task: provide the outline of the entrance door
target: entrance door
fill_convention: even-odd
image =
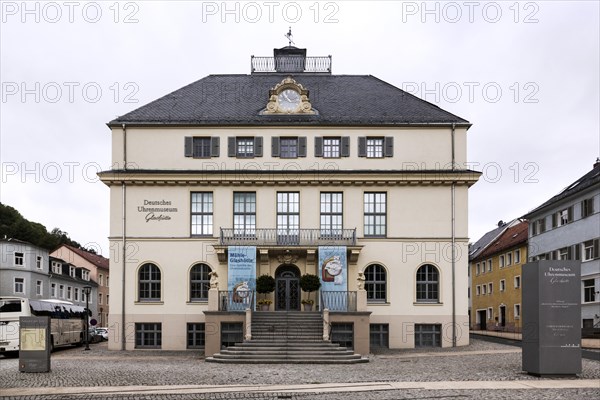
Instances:
[[[503,327],[507,326],[506,325],[506,307],[504,306],[500,306],[500,325]]]
[[[300,310],[300,296],[299,271],[297,267],[293,266],[280,266],[276,272],[276,285],[275,310],[286,311],[296,311]]]
[[[476,312],[478,312],[479,320],[479,329],[482,330],[486,330],[486,321],[487,315],[486,310],[480,310]]]

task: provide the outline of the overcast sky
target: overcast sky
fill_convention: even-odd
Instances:
[[[470,189],[469,234],[473,242],[499,222],[519,217],[556,193],[589,170],[600,153],[599,1],[471,2],[346,1],[330,2],[300,1],[231,2],[171,1],[26,2],[2,0],[0,36],[2,96],[0,106],[0,153],[2,169],[0,201],[18,209],[27,219],[64,230],[80,243],[94,246],[108,257],[109,189],[96,178],[97,171],[110,169],[111,140],[106,122],[209,74],[232,73],[249,74],[251,55],[271,56],[273,48],[288,45],[284,35],[292,27],[295,43],[313,56],[333,55],[333,74],[371,74],[468,120],[474,125],[468,132],[468,156],[472,168],[484,172],[480,181]]]

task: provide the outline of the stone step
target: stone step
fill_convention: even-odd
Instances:
[[[309,318],[311,319],[303,318],[252,318],[252,322],[267,323],[278,322],[301,323],[307,322],[312,323],[314,323],[322,321],[321,317],[317,318]]]
[[[285,329],[253,329],[251,334],[267,334],[272,336],[275,335],[283,336],[288,335],[293,335],[314,334],[322,334],[323,330],[314,328],[313,330],[308,328],[304,329]]]
[[[322,338],[309,341],[305,340],[296,340],[292,338],[288,340],[286,339],[253,339],[250,341],[235,344],[236,346],[240,345],[247,346],[267,346],[271,345],[276,346],[280,345],[287,346],[302,346],[305,344],[312,346],[316,346],[314,345],[325,347],[331,346],[335,346],[339,347],[339,344],[333,344],[329,342],[324,342]]]
[[[327,349],[291,348],[269,347],[260,347],[240,349],[235,347],[230,347],[222,351],[218,354],[239,355],[251,355],[255,354],[266,355],[271,355],[278,356],[283,354],[294,355],[311,355],[322,356],[331,355],[335,356],[344,355],[354,355],[353,351],[341,347],[338,349]]]
[[[310,358],[300,359],[300,358],[291,360],[287,359],[268,360],[264,359],[225,359],[212,357],[208,357],[204,360],[207,362],[231,364],[345,364],[368,363],[368,358],[345,359],[341,360],[331,359],[316,359]]]
[[[363,358],[349,349],[322,339],[323,329],[323,320],[320,312],[254,312],[252,316],[252,340],[230,346],[211,357],[206,358],[206,362],[257,364],[283,364],[287,363],[304,364],[347,364],[368,362],[368,358]]]
[[[323,324],[319,322],[315,324],[310,323],[298,324],[289,324],[278,322],[276,323],[252,323],[251,328],[256,329],[290,329],[288,330],[295,329],[323,329]]]
[[[325,360],[332,359],[332,355],[319,355],[297,354],[282,354],[284,353],[276,354],[230,354],[218,353],[213,356],[213,358],[226,359],[236,359],[243,360],[247,359],[266,360],[287,360],[302,359]],[[360,358],[362,356],[353,354],[343,354],[335,355],[335,360],[344,360]]]

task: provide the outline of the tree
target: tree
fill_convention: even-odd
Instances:
[[[300,281],[300,286],[302,290],[309,293],[309,300],[310,298],[310,293],[314,291],[316,291],[321,287],[321,283],[319,277],[313,274],[305,274],[301,276]]]
[[[259,276],[256,280],[256,291],[261,294],[265,294],[273,292],[275,289],[275,280],[272,276],[264,274],[266,275],[264,275]]]
[[[0,238],[11,238],[28,242],[51,251],[63,244],[66,244],[81,249],[86,250],[83,246],[69,237],[67,233],[58,228],[54,228],[51,232],[48,232],[45,226],[39,223],[33,222],[26,219],[14,208],[4,204],[0,203]]]

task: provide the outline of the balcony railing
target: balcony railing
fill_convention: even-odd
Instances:
[[[244,311],[249,308],[253,310],[254,308],[254,292],[250,291],[243,293],[236,292],[232,291],[219,291],[219,311]]]
[[[357,310],[357,292],[353,291],[320,291],[321,303],[321,309],[328,309],[332,311],[353,312]]]
[[[292,230],[270,229],[241,230],[228,228],[220,228],[220,245],[277,246],[320,246],[337,245],[356,246],[356,229],[331,230],[311,229],[296,229]]]
[[[293,72],[331,73],[332,60],[331,56],[307,57],[292,56],[276,57],[261,57],[251,56],[251,73]]]

